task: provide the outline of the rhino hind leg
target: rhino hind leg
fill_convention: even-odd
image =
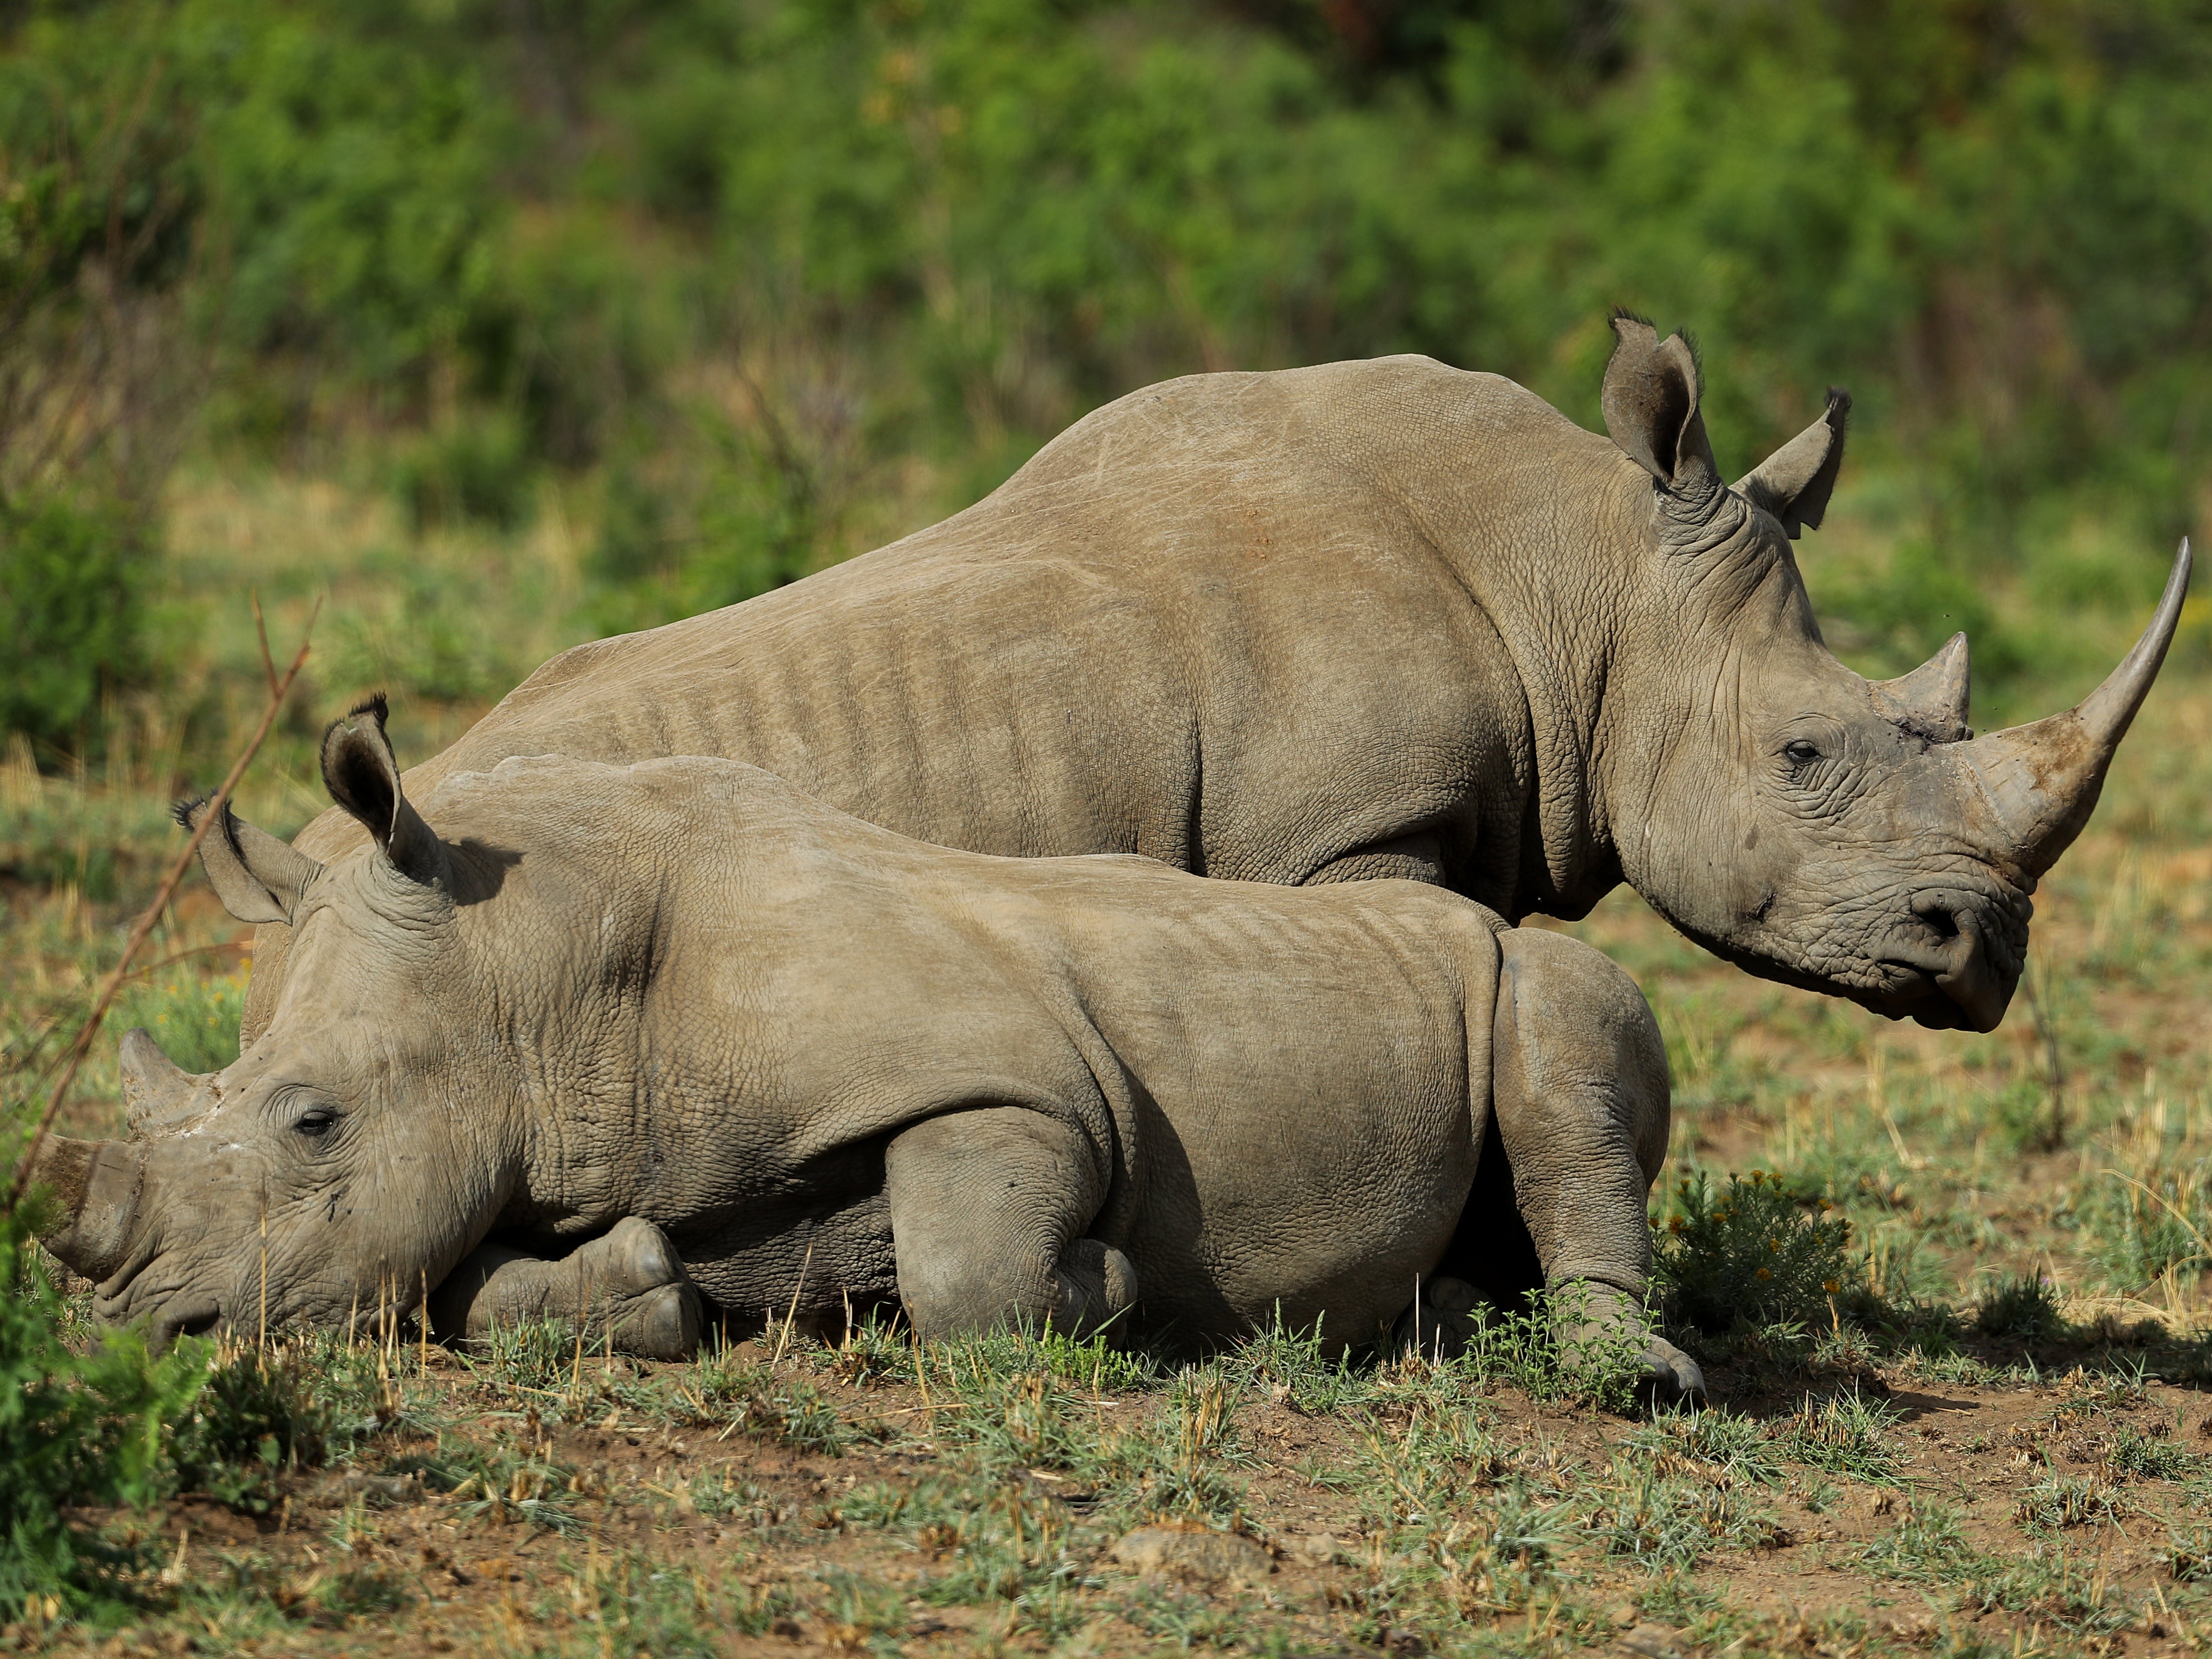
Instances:
[[[1122,1251],[1082,1234],[1105,1194],[1105,1175],[1080,1132],[1060,1120],[1028,1109],[981,1107],[929,1120],[899,1133],[885,1150],[885,1175],[901,1301],[917,1334],[926,1340],[1010,1325],[1084,1334],[1109,1324],[1135,1302],[1134,1267]]]
[[[1644,1310],[1652,1260],[1646,1201],[1666,1152],[1671,1106],[1663,1041],[1640,990],[1631,978],[1595,950],[1561,935],[1522,928],[1505,934],[1493,1035],[1493,1112],[1500,1145],[1511,1169],[1514,1206],[1525,1225],[1550,1297],[1554,1340],[1571,1363],[1626,1347],[1632,1353],[1643,1395],[1660,1404],[1702,1395],[1705,1382],[1695,1361],[1651,1328]]]
[[[544,1318],[562,1318],[582,1327],[588,1341],[610,1343],[614,1351],[640,1358],[666,1360],[688,1358],[696,1350],[704,1322],[701,1299],[664,1232],[649,1222],[631,1216],[562,1258],[537,1258],[501,1245],[483,1245],[448,1275],[429,1297],[432,1329],[441,1343],[483,1342],[496,1327]]]

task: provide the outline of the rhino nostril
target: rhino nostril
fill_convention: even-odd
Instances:
[[[1960,929],[1957,916],[1950,906],[1942,900],[1923,900],[1914,902],[1912,911],[1941,940],[1949,940],[1959,936]]]

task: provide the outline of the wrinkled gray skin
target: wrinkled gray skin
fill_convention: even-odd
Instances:
[[[1714,466],[1688,348],[1625,317],[1603,389],[1608,438],[1583,432],[1518,385],[1413,357],[1178,380],[1133,394],[1078,422],[986,501],[932,529],[756,600],[647,633],[577,647],[549,662],[447,751],[410,775],[416,793],[514,755],[555,752],[614,763],[690,753],[749,760],[857,817],[939,844],[1018,856],[1131,851],[1212,876],[1297,885],[1389,875],[1439,883],[1517,921],[1534,911],[1576,918],[1624,878],[1688,935],[1754,972],[1937,1027],[1994,1028],[2021,971],[2034,884],[2087,819],[2115,747],[2163,658],[2187,575],[2186,548],[2145,641],[2095,696],[2049,721],[1969,741],[1964,637],[1908,678],[1877,684],[1848,672],[1823,647],[1790,544],[1823,515],[1841,455],[1845,401],[1732,488]],[[273,925],[258,939],[245,1030],[263,1030],[285,983],[285,933]],[[297,844],[326,860],[357,841],[351,819],[326,813]]]
[[[1547,1280],[1589,1293],[1577,1339],[1626,1330],[1661,1394],[1700,1387],[1693,1364],[1641,1327],[1648,1190],[1665,1151],[1668,1103],[1662,1044],[1635,985],[1597,953],[1417,883],[1306,889],[1205,880],[1140,858],[1000,859],[921,845],[836,811],[747,764],[689,757],[621,767],[544,757],[448,779],[418,812],[405,799],[374,706],[325,738],[325,783],[374,841],[325,865],[232,818],[203,842],[207,873],[234,915],[283,917],[295,930],[292,969],[266,1030],[220,1074],[187,1078],[137,1035],[125,1054],[136,1139],[52,1143],[40,1164],[64,1211],[49,1248],[97,1284],[103,1316],[151,1316],[160,1330],[341,1324],[442,1286],[432,1310],[450,1328],[481,1330],[488,1317],[621,1303],[634,1348],[681,1352],[706,1311],[747,1321],[899,1300],[925,1336],[1027,1319],[1203,1346],[1281,1317],[1345,1340],[1387,1331],[1452,1247],[1492,1116]]]

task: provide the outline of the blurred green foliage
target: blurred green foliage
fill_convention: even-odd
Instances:
[[[0,682],[0,732],[16,731],[48,742],[73,735],[95,714],[102,692],[140,666],[139,611],[146,555],[138,528],[125,513],[92,511],[61,498],[15,503],[0,497],[0,660],[9,665]]]
[[[126,329],[89,322],[118,295],[166,307],[209,443],[289,464],[379,467],[416,525],[527,523],[548,477],[589,482],[586,624],[630,627],[755,593],[989,489],[1054,431],[1098,402],[1170,374],[1409,350],[1515,376],[1592,425],[1611,303],[1697,330],[1713,368],[1707,408],[1725,462],[1745,467],[1806,421],[1831,380],[1858,394],[1864,459],[1892,472],[1900,556],[1887,574],[1831,596],[1876,655],[1988,617],[1978,573],[2027,560],[2082,514],[2166,544],[2191,516],[2212,434],[2212,109],[2201,96],[2212,15],[2181,0],[1224,0],[1205,8],[1073,0],[422,1],[374,8],[308,0],[77,0],[20,8],[0,22],[0,324],[33,301],[106,345],[108,380]],[[99,405],[121,453],[149,447],[129,387]],[[89,641],[82,684],[131,672],[128,651]],[[76,477],[61,462],[0,483],[0,501]],[[58,727],[82,716],[28,684],[7,694]],[[0,400],[0,440],[34,420],[36,398]],[[59,321],[20,361],[68,354]],[[930,469],[923,501],[897,482],[916,460]],[[2127,603],[2149,569],[2100,590]]]
[[[160,1358],[150,1357],[141,1331],[121,1332],[82,1354],[65,1344],[64,1305],[32,1241],[40,1211],[34,1206],[0,1214],[0,1606],[12,1620],[40,1608],[47,1620],[127,1594],[120,1577],[142,1565],[142,1552],[90,1534],[67,1512],[73,1504],[145,1505],[165,1489],[164,1427],[201,1389],[206,1370],[203,1351],[189,1340]]]

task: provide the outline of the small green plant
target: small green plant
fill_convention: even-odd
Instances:
[[[2029,1488],[2014,1507],[2014,1520],[2033,1530],[2063,1529],[2102,1522],[2124,1521],[2133,1510],[2121,1492],[2098,1478],[2053,1478]]]
[[[1637,1397],[1644,1334],[1631,1322],[1601,1319],[1590,1303],[1596,1291],[1580,1282],[1530,1297],[1525,1310],[1504,1311],[1485,1305],[1473,1310],[1460,1356],[1444,1364],[1480,1388],[1514,1387],[1541,1401],[1573,1401],[1613,1412],[1631,1409]]]
[[[544,1395],[565,1392],[578,1376],[589,1348],[574,1324],[562,1318],[541,1318],[493,1325],[479,1344],[464,1356],[464,1362],[479,1380],[498,1389]]]
[[[595,1624],[611,1650],[652,1654],[658,1659],[708,1659],[727,1650],[722,1636],[730,1625],[748,1634],[764,1634],[773,1613],[762,1617],[762,1603],[742,1591],[732,1604],[694,1571],[657,1562],[643,1553],[624,1551],[608,1560],[593,1553],[582,1563],[571,1565],[567,1610]],[[776,1607],[780,1613],[792,1605],[787,1595]]]
[[[676,1386],[681,1416],[699,1424],[726,1424],[756,1438],[780,1441],[797,1449],[841,1456],[855,1434],[812,1381],[781,1376],[770,1365],[740,1358],[733,1349],[712,1351],[695,1362]]]
[[[286,1472],[318,1464],[326,1456],[336,1425],[331,1408],[319,1395],[301,1349],[291,1347],[258,1351],[251,1346],[221,1350],[191,1411],[177,1424],[172,1444],[174,1477],[179,1490],[204,1494],[244,1513],[265,1514],[278,1500],[277,1479]]]
[[[1698,1409],[1685,1407],[1656,1414],[1651,1423],[1631,1435],[1629,1443],[1656,1451],[1670,1450],[1697,1460],[1729,1476],[1761,1482],[1778,1482],[1784,1475],[1772,1439],[1761,1424],[1720,1407]]]
[[[584,1528],[573,1510],[575,1470],[538,1452],[485,1447],[471,1442],[453,1449],[433,1473],[449,1488],[462,1516],[530,1523],[565,1536],[580,1536]]]
[[[1899,1412],[1880,1401],[1868,1400],[1855,1389],[1815,1402],[1808,1395],[1798,1412],[1777,1427],[1776,1443],[1782,1456],[1805,1467],[1848,1478],[1875,1482],[1894,1482],[1900,1460],[1888,1434],[1900,1419]]]
[[[1984,1336],[2031,1343],[2049,1342],[2064,1336],[2067,1323],[2060,1313],[2057,1290],[2047,1279],[2030,1275],[2008,1275],[1985,1287],[1976,1299],[1975,1326]]]
[[[2203,1455],[2190,1451],[2164,1436],[2146,1435],[2130,1427],[2123,1427],[2116,1437],[2108,1457],[2109,1468],[2118,1474],[2154,1480],[2179,1480],[2187,1479],[2205,1463]]]
[[[684,1497],[692,1512],[714,1520],[736,1518],[752,1527],[774,1525],[786,1518],[786,1512],[764,1489],[751,1481],[732,1481],[721,1473],[709,1472],[693,1476],[684,1489]]]
[[[1885,1576],[1920,1583],[1952,1581],[1981,1559],[1961,1532],[1956,1513],[1944,1505],[1915,1503],[1906,1507],[1893,1528],[1860,1549],[1859,1559],[1866,1567]]]
[[[2200,1583],[2212,1579],[2212,1528],[2198,1527],[2185,1530],[2170,1530],[2166,1545],[2158,1553],[2158,1562],[2177,1583]]]
[[[1714,1548],[1741,1548],[1772,1540],[1777,1532],[1772,1518],[1734,1483],[1710,1483],[1663,1473],[1646,1459],[1616,1459],[1610,1488],[1592,1510],[1587,1526],[1607,1555],[1630,1559],[1653,1572],[1686,1569]]]
[[[1755,1169],[1747,1177],[1730,1174],[1727,1190],[1716,1195],[1702,1172],[1685,1180],[1676,1190],[1676,1212],[1660,1236],[1656,1265],[1680,1319],[1710,1332],[1774,1322],[1830,1323],[1832,1310],[1863,1292],[1863,1277],[1850,1255],[1848,1222],[1823,1200],[1809,1209],[1797,1202],[1778,1178]]]

